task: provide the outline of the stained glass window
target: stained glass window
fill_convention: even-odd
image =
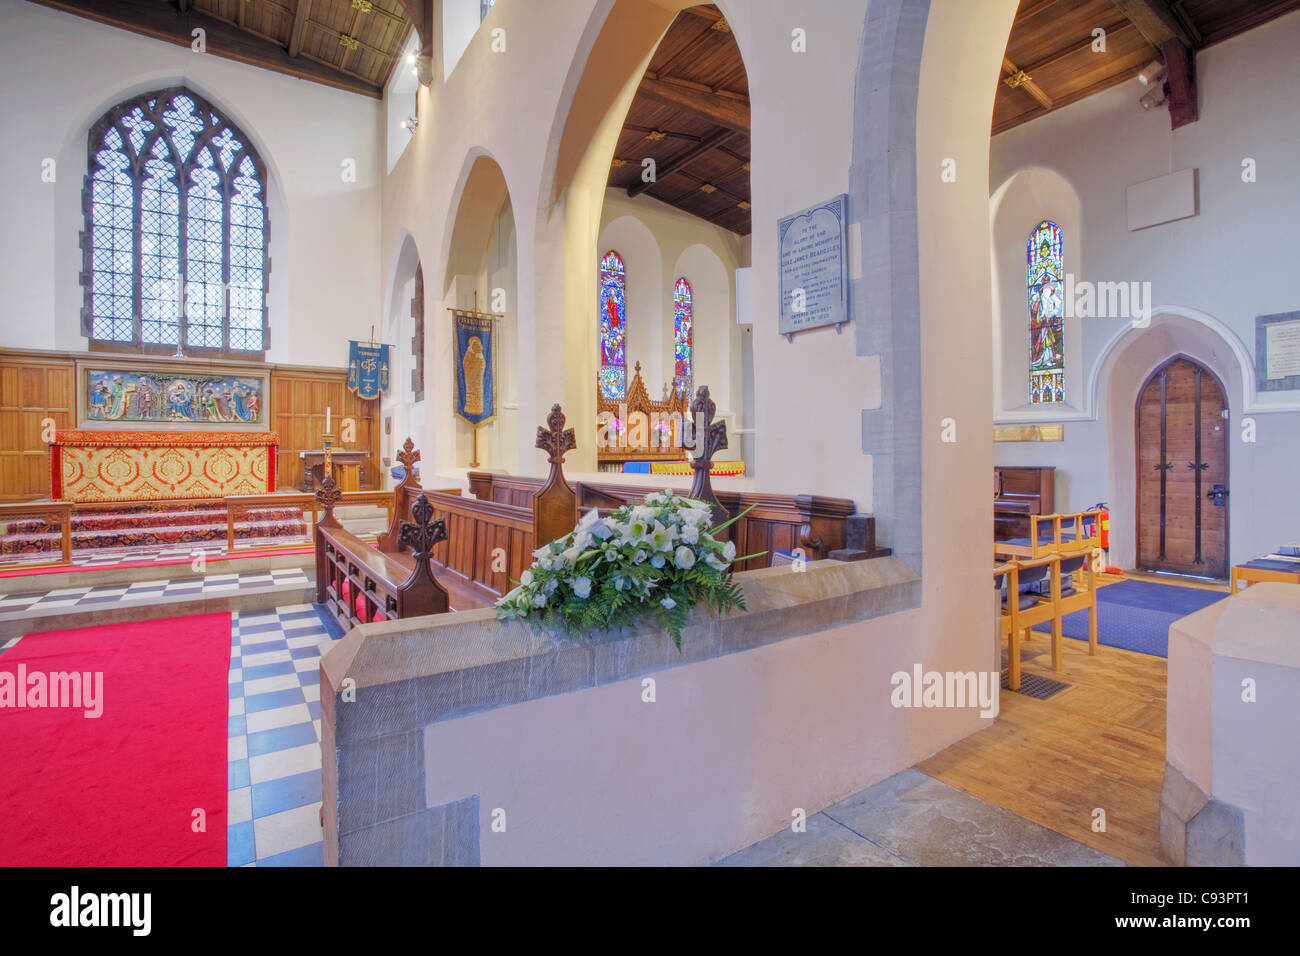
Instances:
[[[599,299],[598,304],[600,360],[598,383],[600,397],[621,402],[626,396],[626,365],[625,342],[626,318],[626,278],[623,260],[615,251],[609,251],[601,258],[599,272]]]
[[[1032,231],[1027,244],[1027,282],[1030,337],[1030,402],[1035,404],[1060,403],[1064,401],[1063,382],[1063,242],[1061,228],[1045,219]]]
[[[691,392],[693,383],[693,311],[691,286],[684,277],[679,277],[674,284],[673,296],[674,310],[674,371],[673,388],[678,395],[687,395]]]
[[[269,345],[265,303],[268,266],[266,252],[267,221],[264,166],[244,135],[202,98],[180,87],[141,95],[112,108],[90,129],[86,205],[83,332],[93,341],[167,352],[177,348],[206,353],[263,353]]]

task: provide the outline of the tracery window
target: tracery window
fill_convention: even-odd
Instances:
[[[673,387],[677,395],[689,395],[693,385],[693,317],[692,290],[688,281],[682,276],[675,281],[673,292],[674,314],[674,372]]]
[[[598,304],[599,326],[600,366],[598,373],[599,396],[609,400],[620,401],[626,397],[626,363],[625,342],[626,320],[626,278],[624,262],[616,252],[610,251],[601,258],[599,270],[599,300]]]
[[[1030,347],[1030,402],[1036,404],[1064,402],[1063,381],[1063,241],[1061,229],[1054,223],[1044,220],[1032,231],[1027,244],[1027,281]]]
[[[92,343],[130,350],[261,356],[269,345],[266,298],[268,272],[265,167],[243,133],[201,97],[182,87],[143,94],[113,107],[91,128],[83,204],[85,212],[82,327]]]

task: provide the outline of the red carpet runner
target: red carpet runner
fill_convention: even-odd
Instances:
[[[0,658],[0,865],[224,866],[226,862],[227,718],[231,631],[230,614],[222,613],[59,631],[24,637]],[[63,682],[45,697],[46,706],[16,708],[12,693],[21,668],[26,676],[28,705],[37,701],[33,691],[53,672],[102,673],[101,699],[76,698],[80,706],[47,706],[72,701],[74,688]],[[195,832],[196,808],[206,812],[206,832]]]

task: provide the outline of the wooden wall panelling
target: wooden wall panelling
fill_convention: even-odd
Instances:
[[[362,487],[366,491],[382,487],[379,454],[378,400],[363,400],[346,388],[346,371],[277,370],[272,373],[272,396],[271,423],[281,440],[277,471],[277,486],[282,489],[298,490],[303,479],[303,467],[298,455],[300,451],[320,449],[325,426],[325,412],[328,407],[332,413],[331,427],[335,434],[335,448],[340,449],[370,451],[370,457],[362,470]],[[356,423],[356,440],[351,443],[342,443],[340,429],[344,418],[353,418]]]
[[[47,418],[53,419],[57,429],[73,428],[77,425],[75,367],[71,358],[44,358],[18,353],[0,353],[0,497],[46,497],[50,492],[48,445],[42,440],[42,422]]]

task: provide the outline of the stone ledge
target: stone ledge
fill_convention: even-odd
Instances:
[[[857,562],[812,561],[802,573],[780,566],[737,574],[749,610],[721,618],[705,608],[694,611],[684,629],[680,653],[669,636],[651,623],[580,640],[521,621],[497,622],[493,608],[367,625],[352,630],[328,652],[322,662],[322,697],[335,697],[346,678],[356,684],[356,703],[323,702],[324,716],[335,719],[335,745],[342,747],[359,741],[414,731],[430,724],[521,702],[620,681],[916,607],[920,598],[920,578],[894,557]]]

